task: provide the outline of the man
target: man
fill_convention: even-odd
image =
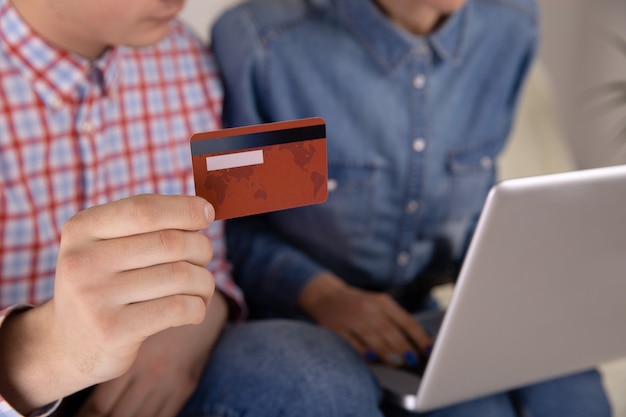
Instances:
[[[336,390],[296,367],[303,344],[317,343],[319,351],[305,359],[319,369],[336,368],[327,358],[343,342],[318,328],[277,321],[261,325],[225,324],[240,317],[244,311],[240,293],[231,281],[222,238],[222,223],[213,222],[213,207],[194,196],[189,138],[192,134],[219,128],[222,91],[211,55],[191,33],[174,19],[185,2],[174,0],[0,0],[0,415],[117,416],[127,417],[218,416],[303,416],[318,409],[318,416],[329,417],[329,406],[340,416],[353,406],[331,399],[353,391],[360,392],[358,387]],[[294,368],[283,383],[268,380],[258,369]],[[337,357],[337,361],[359,360],[349,355]],[[352,395],[359,402],[375,401]]]

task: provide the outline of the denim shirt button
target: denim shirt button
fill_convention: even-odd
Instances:
[[[408,213],[415,213],[419,207],[419,203],[417,201],[413,200],[412,200],[408,202],[405,207],[405,211]]]
[[[335,191],[338,185],[337,180],[329,178],[327,184],[328,191],[330,192]]]
[[[409,263],[410,257],[409,253],[403,251],[398,254],[396,260],[397,264],[401,266],[405,266]]]
[[[413,85],[416,89],[420,89],[424,87],[426,83],[426,78],[424,75],[420,74],[416,76],[415,76],[413,80]]]
[[[480,164],[483,169],[490,169],[493,165],[493,160],[491,157],[487,156],[483,156],[480,160]]]
[[[413,150],[416,152],[421,152],[425,149],[426,145],[426,140],[423,138],[418,138],[413,141]]]
[[[415,50],[418,55],[426,55],[428,52],[428,48],[424,42],[418,42],[415,46]]]

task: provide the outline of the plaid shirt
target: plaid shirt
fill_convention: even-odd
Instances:
[[[177,194],[194,194],[189,138],[194,133],[218,129],[222,95],[220,81],[212,58],[204,46],[180,22],[173,22],[170,35],[154,47],[135,49],[123,47],[112,48],[96,61],[89,61],[57,49],[38,37],[22,20],[7,0],[0,0],[0,310],[17,304],[41,304],[52,296],[61,227],[68,218],[84,208],[142,193]],[[214,222],[206,232],[213,242],[214,256],[209,268],[215,276],[216,284],[230,299],[232,306],[244,306],[241,294],[230,278],[230,269],[225,257],[222,222]],[[0,416],[16,415],[0,396]],[[6,312],[0,312],[0,324]]]

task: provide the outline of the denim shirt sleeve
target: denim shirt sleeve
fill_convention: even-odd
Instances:
[[[325,269],[304,253],[286,242],[267,226],[268,217],[261,215],[227,221],[227,242],[229,258],[233,265],[233,275],[238,285],[242,288],[251,311],[274,311],[286,316],[296,316],[300,314],[297,304],[299,293],[312,277]],[[259,65],[263,51],[252,20],[244,13],[226,13],[214,24],[212,32],[213,48],[228,93],[224,103],[224,126],[241,126],[266,122],[261,108],[257,107],[259,101],[257,97],[262,91],[263,70]]]
[[[301,315],[297,302],[300,292],[312,277],[323,270],[322,266],[316,263],[302,252],[287,243],[267,227],[268,218],[262,215],[230,220],[227,223],[227,236],[230,259],[234,266],[234,276],[246,295],[246,299],[252,312],[263,314],[279,314],[284,317],[296,317]]]

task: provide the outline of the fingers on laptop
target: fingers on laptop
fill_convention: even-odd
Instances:
[[[405,320],[402,314],[391,313],[382,315],[369,323],[370,327],[366,330],[350,336],[355,340],[353,344],[366,360],[373,362],[380,362],[393,367],[407,366],[412,367],[418,366],[427,355],[426,353],[432,343],[432,339],[428,335],[410,316],[406,315],[409,320]]]
[[[389,318],[401,331],[403,335],[410,345],[418,348],[419,352],[423,357],[427,357],[430,353],[434,341],[425,329],[421,326],[417,320],[400,307],[393,309],[388,310]]]

